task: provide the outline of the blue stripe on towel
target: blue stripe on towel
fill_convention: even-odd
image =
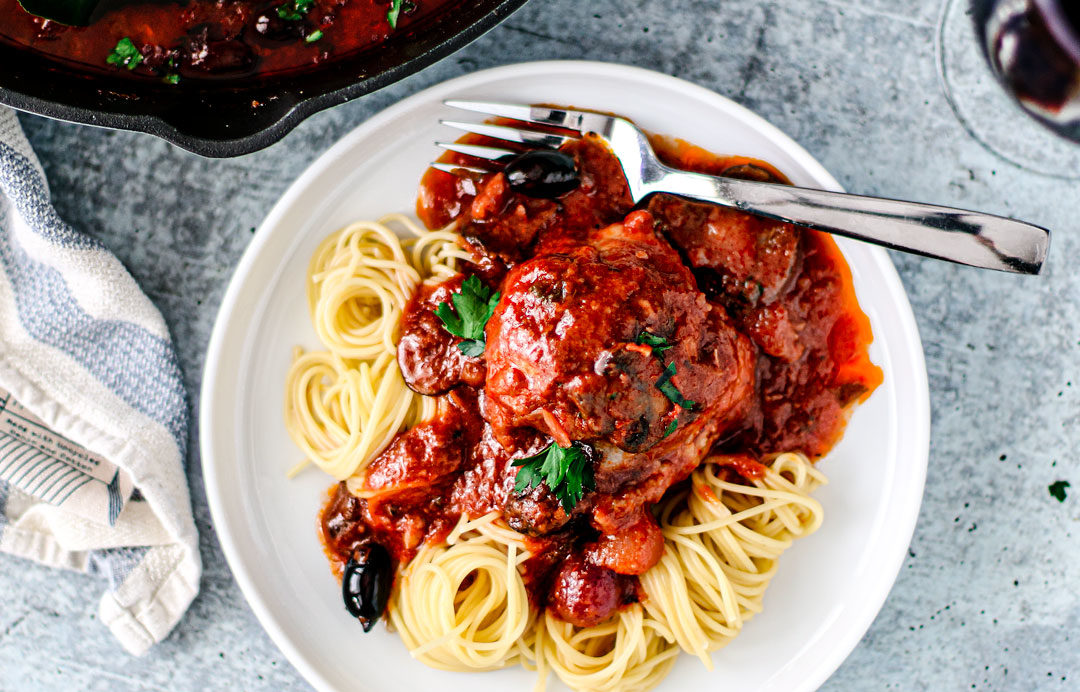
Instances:
[[[109,505],[108,510],[108,521],[111,526],[115,526],[118,517],[123,507],[123,500],[120,493],[120,471],[117,470],[107,488]]]
[[[45,185],[38,171],[27,158],[19,154],[7,144],[0,142],[0,186],[14,205],[20,216],[25,219],[36,233],[55,243],[74,249],[103,249],[102,245],[91,237],[76,231],[61,220],[52,205]]]
[[[62,462],[53,462],[46,467],[34,484],[27,486],[27,491],[32,495],[39,497],[43,495],[42,490],[49,486],[50,483],[55,483],[57,479],[65,474],[71,467]]]
[[[96,319],[86,313],[71,294],[65,280],[54,267],[30,258],[24,250],[13,243],[8,229],[0,226],[0,260],[11,282],[20,321],[34,339],[64,351],[130,406],[163,425],[174,437],[183,461],[186,456],[188,412],[180,367],[169,342],[130,322]],[[29,221],[34,232],[65,247],[95,249],[101,246],[64,224],[52,210],[44,186],[29,161],[0,142],[0,185],[22,215]]]
[[[63,472],[51,479],[49,483],[38,491],[37,496],[46,502],[56,505],[61,492],[62,492],[73,482],[83,476],[82,472],[68,466]]]

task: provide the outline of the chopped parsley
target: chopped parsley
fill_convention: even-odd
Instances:
[[[396,29],[403,4],[403,0],[391,0],[391,6],[386,16],[391,29]]]
[[[441,320],[445,329],[450,333],[463,339],[457,346],[461,352],[468,356],[478,357],[483,354],[485,346],[484,328],[492,315],[500,297],[499,291],[492,294],[491,289],[486,286],[474,275],[464,281],[460,291],[451,295],[453,307],[444,302],[437,306],[435,313]]]
[[[664,432],[663,437],[665,438],[669,436],[674,432],[675,432],[678,427],[677,420],[672,420],[667,427]]]
[[[635,340],[639,344],[648,345],[652,347],[653,356],[660,358],[662,353],[672,347],[668,342],[666,338],[644,331],[639,334]]]
[[[1063,480],[1058,480],[1048,486],[1048,490],[1051,496],[1058,500],[1060,502],[1064,502],[1067,496],[1066,489],[1070,487],[1071,484],[1067,481]]]
[[[522,493],[544,482],[559,501],[568,516],[584,495],[584,490],[594,490],[593,469],[583,449],[576,444],[564,449],[553,442],[546,449],[535,455],[515,460],[512,465],[519,468],[515,483],[515,492]]]
[[[667,365],[663,373],[656,383],[656,387],[671,401],[677,405],[687,410],[692,409],[696,402],[687,399],[682,395],[674,384],[671,379],[676,373],[676,367],[673,361]]]
[[[696,403],[685,398],[671,380],[676,373],[676,367],[674,361],[666,366],[663,373],[657,381],[656,386],[669,400],[687,410],[691,409]],[[651,346],[653,356],[663,362],[663,352],[673,347],[665,337],[653,334],[647,331],[642,331],[634,340],[638,344]],[[662,436],[666,437],[673,433],[677,427],[677,422],[672,420]]]
[[[299,21],[311,10],[315,0],[290,0],[283,5],[277,8],[277,13],[279,18],[289,21]]]
[[[169,57],[167,62],[166,71],[162,78],[162,81],[167,84],[174,85],[178,84],[180,80],[179,74],[176,71],[176,57]]]
[[[321,39],[324,35],[321,30],[316,30],[304,38],[306,43],[313,43]]]
[[[142,62],[144,58],[139,50],[129,37],[121,38],[106,59],[107,64],[125,67],[129,70],[133,70]]]

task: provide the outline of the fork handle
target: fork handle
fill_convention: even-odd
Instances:
[[[1038,274],[1045,260],[1050,240],[1050,232],[1038,226],[998,216],[940,206],[714,176],[667,169],[664,175],[649,186],[649,193],[661,192],[738,209],[796,225],[961,264],[1023,274]]]

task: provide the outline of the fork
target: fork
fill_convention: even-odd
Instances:
[[[635,203],[640,203],[658,192],[729,207],[803,227],[860,240],[898,250],[976,267],[1023,274],[1039,274],[1046,257],[1051,232],[1038,226],[1003,217],[948,207],[701,174],[672,168],[659,161],[644,132],[624,118],[580,110],[476,101],[446,100],[446,106],[510,120],[564,130],[573,134],[560,134],[528,128],[494,124],[441,120],[442,125],[491,138],[538,148],[556,149],[569,142],[591,134],[602,139],[619,160]],[[510,149],[439,141],[438,147],[501,164],[500,159],[521,153]],[[433,163],[436,168],[458,174],[462,169],[477,173],[494,172],[486,168]]]

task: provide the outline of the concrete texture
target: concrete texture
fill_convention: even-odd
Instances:
[[[329,145],[378,110],[430,84],[484,67],[534,59],[581,58],[634,64],[677,75],[732,97],[778,125],[809,150],[852,191],[970,207],[1031,220],[1056,231],[1050,263],[1040,279],[1007,276],[894,254],[924,337],[933,408],[932,450],[925,500],[913,543],[889,600],[859,646],[823,690],[1080,689],[1080,550],[1080,425],[1080,274],[1072,268],[1080,247],[1080,148],[1045,136],[998,95],[979,61],[963,16],[963,0],[944,8],[939,0],[594,0],[535,0],[494,31],[434,67],[383,91],[311,118],[280,143],[262,152],[233,160],[204,160],[145,135],[97,130],[24,115],[22,120],[49,176],[56,205],[63,217],[113,248],[165,315],[177,343],[197,414],[200,371],[214,315],[227,281],[254,229],[290,182]],[[91,577],[65,574],[0,555],[0,690],[302,690],[308,687],[263,633],[230,575],[209,521],[194,429],[189,474],[206,571],[200,596],[173,635],[143,658],[126,657],[94,616],[100,584]],[[1047,490],[1057,480],[1072,481],[1076,492],[1059,503]]]

